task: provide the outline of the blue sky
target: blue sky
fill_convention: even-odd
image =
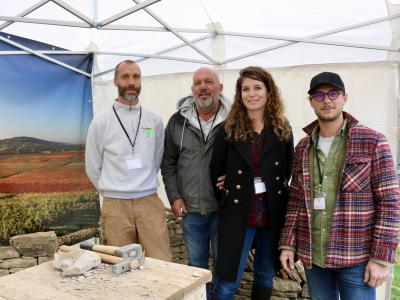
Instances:
[[[78,144],[85,142],[88,127],[92,119],[91,85],[90,78],[33,55],[0,55],[0,139],[22,136],[27,136],[50,141]],[[54,57],[82,69],[88,68],[88,57],[81,55],[59,55]]]

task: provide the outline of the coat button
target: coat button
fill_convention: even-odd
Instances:
[[[241,187],[240,185],[237,185],[236,188],[237,189],[239,190]]]
[[[279,196],[281,194],[283,193],[280,191],[278,191]]]
[[[241,175],[242,173],[242,171],[240,170],[238,170],[238,174]]]
[[[279,164],[279,162],[275,162],[275,166],[278,166]]]
[[[280,179],[280,177],[276,177],[276,181],[279,181]]]
[[[236,204],[239,202],[236,198],[234,201],[235,205]]]

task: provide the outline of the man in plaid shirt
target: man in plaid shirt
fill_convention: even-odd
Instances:
[[[303,129],[307,134],[296,146],[293,173],[285,225],[281,233],[280,245],[281,253],[280,259],[283,267],[287,272],[292,273],[294,269],[294,252],[296,251],[305,268],[310,294],[313,300],[327,300],[340,298],[344,300],[375,299],[375,288],[385,282],[389,273],[389,266],[396,262],[396,250],[399,241],[397,237],[400,218],[400,195],[394,163],[386,137],[382,134],[362,125],[352,116],[342,110],[347,101],[344,84],[339,75],[331,72],[324,72],[312,78],[308,92],[310,104],[319,118]]]

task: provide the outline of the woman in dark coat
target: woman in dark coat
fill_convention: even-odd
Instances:
[[[210,166],[211,181],[220,206],[218,237],[218,259],[212,299],[231,300],[239,285],[250,249],[256,248],[254,264],[254,281],[252,289],[252,299],[270,299],[272,290],[274,270],[279,270],[281,267],[279,259],[278,244],[281,229],[284,223],[288,198],[288,186],[293,166],[293,135],[288,121],[284,116],[284,106],[277,87],[271,75],[260,67],[249,67],[240,71],[240,76],[237,81],[235,98],[230,112],[215,138]],[[223,186],[217,187],[218,178],[226,174]]]

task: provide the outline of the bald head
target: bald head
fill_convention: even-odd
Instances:
[[[223,90],[223,86],[220,82],[218,74],[212,69],[206,67],[202,67],[195,72],[193,78],[193,84],[191,88],[195,99],[196,106],[198,110],[213,110],[219,103],[219,96]]]

